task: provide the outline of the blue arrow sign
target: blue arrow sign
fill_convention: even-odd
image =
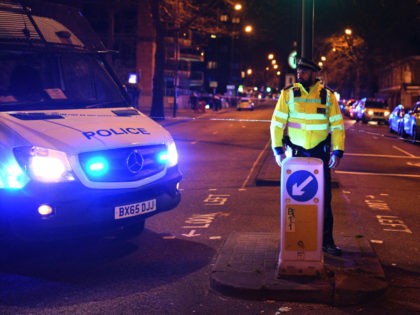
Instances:
[[[300,170],[293,173],[288,177],[286,184],[286,188],[288,193],[290,197],[298,201],[303,202],[307,201],[311,199],[315,196],[318,191],[318,183],[316,178],[313,174],[309,172],[304,170]]]

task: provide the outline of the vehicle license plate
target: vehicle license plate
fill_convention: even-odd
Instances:
[[[130,217],[143,215],[143,214],[155,211],[157,209],[156,206],[156,199],[152,199],[152,200],[145,201],[138,203],[123,205],[115,207],[115,218],[116,220],[125,218]]]

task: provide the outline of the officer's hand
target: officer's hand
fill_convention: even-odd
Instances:
[[[329,161],[329,168],[333,168],[331,169],[338,167],[340,162],[340,158],[337,156],[333,154],[332,154]]]
[[[279,164],[277,165],[281,167],[282,166],[282,162],[285,158],[285,155],[284,154],[280,155],[275,154],[277,155],[275,155],[276,163]]]

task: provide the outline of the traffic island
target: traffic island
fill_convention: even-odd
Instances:
[[[245,233],[233,232],[228,238],[220,251],[212,271],[210,280],[212,288],[220,293],[246,299],[272,299],[281,301],[315,303],[338,305],[350,305],[361,304],[381,295],[386,291],[387,283],[381,266],[376,256],[365,242],[358,240],[364,246],[343,247],[343,256],[336,258],[325,254],[325,273],[317,277],[298,276],[277,278],[277,272],[280,238],[276,233]]]

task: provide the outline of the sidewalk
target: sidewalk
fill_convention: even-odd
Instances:
[[[361,304],[383,294],[386,290],[388,285],[381,265],[368,240],[364,238],[355,213],[350,213],[346,210],[334,208],[335,220],[336,242],[343,250],[343,255],[339,257],[324,255],[325,274],[319,278],[299,277],[277,278],[276,270],[279,253],[280,235],[269,233],[239,233],[233,232],[226,241],[219,253],[211,275],[211,284],[214,289],[222,293],[243,298],[260,299],[273,299],[286,301],[320,303],[335,305],[348,305]],[[264,153],[262,166],[256,180],[256,185],[275,186],[280,186],[279,169],[270,151]]]

